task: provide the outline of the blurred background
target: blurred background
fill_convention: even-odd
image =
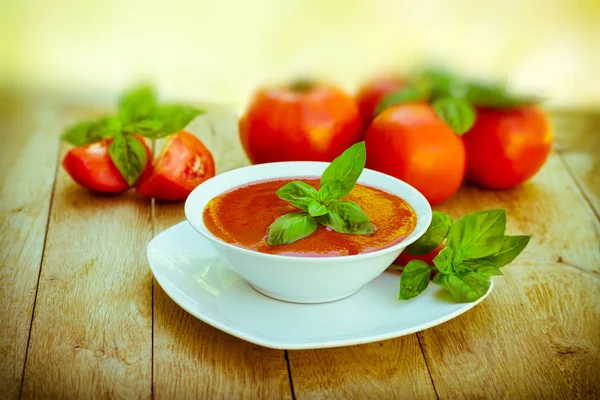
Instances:
[[[135,0],[0,0],[0,85],[7,94],[15,90],[49,94],[53,99],[70,102],[111,103],[122,89],[139,80],[151,80],[164,97],[195,101],[213,100],[240,106],[256,86],[310,74],[328,79],[351,91],[371,76],[385,70],[406,70],[426,60],[438,61],[474,74],[505,79],[515,88],[550,97],[549,107],[599,109],[600,102],[600,0],[504,0],[500,1],[390,0],[272,0],[232,1],[179,0],[158,2]]]

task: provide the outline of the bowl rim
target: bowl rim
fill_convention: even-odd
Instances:
[[[387,254],[408,246],[420,238],[426,231],[431,223],[432,217],[432,211],[431,206],[422,193],[406,182],[387,174],[367,168],[363,170],[380,177],[393,180],[402,186],[404,190],[413,191],[419,200],[419,207],[425,207],[425,224],[418,230],[413,230],[407,238],[393,245],[378,250],[352,255],[342,255],[322,257],[305,257],[264,253],[248,249],[225,242],[214,236],[201,221],[206,232],[196,227],[189,217],[188,209],[192,207],[194,193],[201,189],[204,183],[211,181],[225,179],[230,175],[241,170],[257,168],[268,168],[267,165],[275,169],[280,165],[303,164],[311,164],[325,166],[331,163],[315,161],[287,161],[249,165],[224,172],[213,177],[204,182],[194,189],[187,198],[184,205],[184,210],[187,221],[195,231],[210,241],[234,251],[238,251],[249,256],[272,260],[289,261],[308,263],[333,263],[342,261],[357,261]],[[269,178],[257,179],[247,183],[247,185],[276,179],[297,178],[304,179],[308,175],[295,175],[284,174]],[[212,199],[228,191],[244,185],[234,185],[210,197]],[[406,201],[416,211],[415,205],[398,194],[392,193]],[[370,186],[390,193],[389,191],[375,185]]]

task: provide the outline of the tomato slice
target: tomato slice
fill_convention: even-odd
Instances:
[[[129,187],[127,183],[115,165],[112,161],[108,152],[108,148],[113,139],[112,138],[79,147],[76,147],[70,150],[65,156],[62,162],[63,166],[76,183],[94,192],[113,194],[120,193],[126,191]],[[151,153],[143,138],[135,137],[145,146],[148,158],[146,166],[146,170],[151,167]]]
[[[154,164],[153,168],[142,176],[137,186],[137,192],[144,196],[157,198],[161,200],[176,201],[185,200],[192,190],[200,184],[215,175],[214,161],[211,153],[197,137],[185,131],[181,131],[169,137],[164,148]]]

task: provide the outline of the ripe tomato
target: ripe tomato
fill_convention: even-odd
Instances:
[[[366,166],[370,168],[393,176],[408,183],[421,192],[432,205],[446,200],[456,192],[464,179],[466,159],[464,146],[461,139],[439,118],[430,104],[403,104],[386,109],[372,122],[365,136],[367,156]]]
[[[161,153],[154,163],[153,167],[142,176],[137,186],[137,192],[146,197],[152,197],[163,200],[174,201],[185,200],[190,193],[201,183],[215,175],[215,168],[213,158],[211,153],[197,137],[185,131],[180,132],[169,137]]]
[[[247,154],[252,163],[261,163],[283,161],[331,161],[349,147],[363,137],[362,123],[358,108],[354,100],[338,88],[324,84],[298,83],[290,86],[259,90],[254,96],[245,114],[239,120],[240,139]]]
[[[405,252],[401,253],[399,257],[392,263],[395,265],[404,266],[408,264],[411,260],[420,260],[425,262],[429,265],[433,265],[433,260],[437,255],[445,246],[444,244],[440,244],[440,245],[427,254],[419,256],[411,255]]]
[[[113,139],[109,138],[83,146],[71,149],[65,156],[62,162],[63,166],[76,183],[84,187],[95,192],[115,194],[126,191],[129,187],[127,183],[111,159],[108,152],[108,148]],[[146,172],[151,166],[152,160],[152,156],[151,152],[143,138],[135,136],[143,144],[146,150],[148,160],[145,169]]]
[[[356,97],[359,109],[366,127],[371,122],[374,117],[374,113],[380,101],[387,95],[397,90],[402,89],[405,85],[405,81],[396,76],[383,76],[371,80],[361,87]]]
[[[495,189],[507,189],[520,184],[533,176],[544,164],[550,152],[552,144],[552,135],[548,120],[544,112],[539,107],[524,107],[510,110],[502,110],[481,108],[477,110],[477,118],[474,126],[463,137],[467,153],[467,178],[484,187]]]

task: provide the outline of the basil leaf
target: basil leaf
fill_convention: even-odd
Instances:
[[[96,121],[85,121],[77,123],[68,129],[61,137],[61,139],[75,146],[81,146],[100,141],[100,140],[118,135],[121,131],[121,123],[116,117],[106,117]]]
[[[498,252],[484,259],[498,267],[502,267],[513,261],[524,249],[530,241],[531,236],[522,235],[518,236],[504,236],[501,247]]]
[[[430,281],[431,268],[424,261],[418,260],[411,260],[403,269],[400,282],[399,299],[402,300],[407,300],[415,297],[426,289]]]
[[[138,179],[142,173],[147,163],[147,154],[145,146],[132,136],[126,135],[119,135],[113,140],[108,149],[111,159],[129,186],[132,186]]]
[[[414,87],[409,87],[393,92],[385,96],[378,104],[375,110],[375,116],[379,115],[382,112],[386,109],[393,106],[401,104],[412,103],[424,100],[428,97],[427,93]]]
[[[320,187],[318,194],[318,201],[327,206],[332,203],[336,200],[340,198],[340,194],[342,190],[342,185],[340,181],[336,180],[332,180],[327,182]]]
[[[468,131],[473,125],[475,121],[476,114],[474,109],[469,102],[461,98],[448,96],[436,99],[433,103],[433,107],[439,117],[457,134],[461,135]]]
[[[503,274],[499,268],[491,262],[484,259],[479,260],[474,260],[465,264],[473,271],[482,276],[487,277],[503,275]]]
[[[309,203],[308,207],[308,211],[310,215],[310,216],[315,217],[321,216],[327,214],[328,212],[328,208],[317,201],[313,201]]]
[[[338,157],[327,167],[322,176],[320,182],[320,187],[324,186],[327,182],[336,180],[340,181],[342,187],[338,199],[343,197],[349,194],[360,176],[364,168],[366,160],[366,151],[364,142],[359,142],[349,148]]]
[[[373,233],[374,231],[373,227],[367,216],[363,211],[358,204],[348,201],[337,201],[328,206],[329,212],[325,215],[318,217],[318,221],[322,224],[331,228],[337,232],[344,233],[368,235]]]
[[[461,97],[466,93],[465,80],[456,73],[447,69],[436,67],[430,67],[425,69],[421,75],[416,80],[416,85],[424,88],[428,88],[433,98],[448,96],[457,97]]]
[[[195,117],[205,112],[192,107],[175,105],[167,105],[165,106],[159,106],[154,108],[149,115],[137,121],[127,124],[125,128],[127,132],[136,133],[148,138],[155,139],[161,138],[178,132],[185,128]]]
[[[317,190],[311,186],[301,181],[292,181],[278,189],[276,193],[280,199],[290,202],[294,206],[299,208],[307,212],[309,204],[317,199]]]
[[[447,240],[447,246],[451,248],[456,254],[460,254],[463,259],[468,259],[483,258],[495,254],[500,250],[503,241],[506,223],[506,215],[505,210],[501,209],[482,211],[468,214],[459,219],[450,229]]]
[[[155,93],[152,87],[148,85],[142,85],[129,90],[121,98],[119,102],[119,115],[122,122],[126,124],[139,121],[151,115],[157,103]]]
[[[459,274],[439,274],[434,278],[433,282],[443,287],[448,290],[456,301],[462,303],[474,301],[485,295],[491,283],[488,279],[472,271],[467,271]]]
[[[540,103],[544,99],[534,96],[524,96],[512,93],[511,93],[502,85],[492,83],[472,82],[467,85],[465,99],[475,106],[498,108],[513,108]]]
[[[444,272],[453,272],[453,267],[452,263],[453,259],[453,252],[451,248],[447,247],[443,249],[438,254],[433,260],[434,265],[438,268],[439,271]]]
[[[279,245],[291,243],[308,236],[316,231],[318,225],[317,221],[305,212],[298,212],[296,213],[290,213],[280,217],[270,225],[267,241],[268,245]]]
[[[424,255],[429,253],[441,244],[446,238],[453,223],[452,217],[442,212],[434,211],[432,214],[432,220],[425,234],[416,241],[411,244],[404,250],[407,254],[416,255]]]

